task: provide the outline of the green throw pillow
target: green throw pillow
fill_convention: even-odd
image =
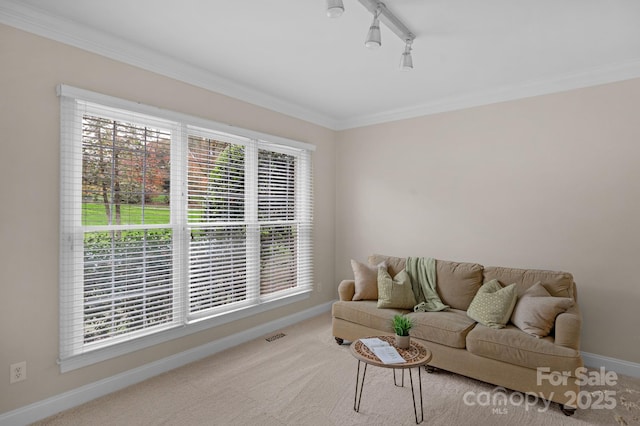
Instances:
[[[468,316],[483,325],[493,328],[503,328],[509,320],[516,303],[517,296],[517,292],[515,283],[503,288],[498,281],[494,279],[482,285],[473,299],[467,311]]]
[[[384,308],[412,309],[416,304],[411,282],[410,277],[404,269],[392,278],[385,267],[378,267],[378,297],[377,308]]]

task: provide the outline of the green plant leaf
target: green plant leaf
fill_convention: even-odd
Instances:
[[[397,314],[392,319],[392,327],[397,335],[402,336],[409,336],[409,330],[414,326],[412,318],[402,315]]]

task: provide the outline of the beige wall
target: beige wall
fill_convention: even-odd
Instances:
[[[182,83],[5,26],[0,25],[0,342],[0,414],[77,387],[207,343],[219,338],[335,299],[334,266],[335,132],[318,126]],[[55,86],[60,83],[66,84],[254,130],[315,144],[315,259],[316,291],[305,301],[140,351],[92,366],[60,375],[56,361],[58,350],[59,104]],[[23,360],[27,360],[27,381],[8,385],[8,365]]]
[[[574,273],[584,317],[582,349],[587,352],[640,363],[640,283],[638,279],[640,244],[640,80],[635,80],[345,131],[339,134],[337,148],[336,277],[351,277],[349,258],[362,259],[372,252],[401,256],[428,256],[446,260],[475,261],[487,265],[564,270]]]
[[[338,279],[351,276],[349,258],[365,259],[372,251],[403,256],[420,255],[492,265],[568,270],[575,275],[585,319],[583,341],[584,351],[640,363],[640,316],[635,314],[640,298],[640,286],[634,273],[640,248],[640,166],[640,79],[632,81],[339,132],[330,130],[4,26],[0,25],[0,338],[0,409],[1,413],[198,346],[227,335],[334,299]],[[55,362],[58,352],[58,276],[59,108],[54,86],[62,83],[251,129],[316,144],[315,177],[316,293],[306,301],[61,375]],[[1,373],[11,362],[28,360],[28,380],[11,386]]]

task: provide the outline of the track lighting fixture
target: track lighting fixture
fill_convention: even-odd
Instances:
[[[400,69],[406,71],[413,69],[413,64],[412,60],[411,51],[412,40],[406,40],[405,51],[402,53],[400,63]]]
[[[374,14],[373,20],[368,32],[367,37],[365,41],[365,46],[368,48],[375,49],[381,47],[381,36],[379,22],[380,6]]]
[[[376,0],[358,0],[366,9],[373,14],[373,21],[369,29],[365,42],[365,46],[372,49],[379,48],[381,44],[380,22],[384,23],[387,27],[405,43],[405,49],[401,57],[400,68],[404,70],[409,70],[413,69],[413,65],[411,53],[413,40],[415,39],[415,35],[407,28],[405,24],[386,8],[385,4]],[[341,16],[344,11],[344,6],[342,0],[327,0],[327,16],[334,18]]]
[[[327,16],[330,18],[337,18],[341,16],[344,11],[344,7],[343,2],[342,0],[327,0]]]

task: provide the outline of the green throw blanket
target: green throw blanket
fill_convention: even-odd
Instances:
[[[450,307],[442,303],[436,289],[436,264],[435,259],[419,257],[418,258],[410,257],[406,259],[406,271],[410,277],[415,297],[418,303],[414,308],[414,312],[441,311]]]

